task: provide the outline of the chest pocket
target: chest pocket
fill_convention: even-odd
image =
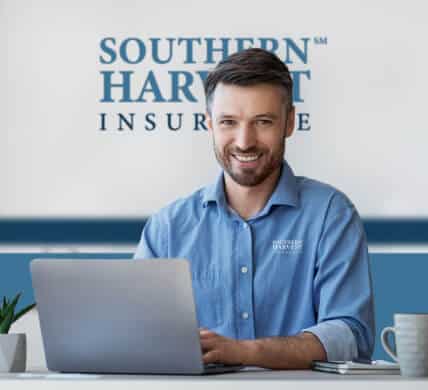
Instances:
[[[220,280],[220,275],[218,271],[212,268],[205,270],[192,270],[192,283],[195,301],[198,326],[210,329],[216,328],[218,326],[222,323],[222,313],[223,307],[222,290]]]

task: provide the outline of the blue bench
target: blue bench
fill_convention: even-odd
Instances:
[[[373,359],[387,359],[387,355],[383,352],[379,339],[380,331],[386,326],[392,324],[394,312],[428,312],[428,254],[371,254],[371,265],[375,299],[376,341]],[[61,254],[19,253],[13,254],[5,253],[0,255],[0,296],[4,295],[11,296],[20,291],[24,292],[21,303],[23,305],[31,303],[34,299],[29,271],[29,262],[35,257],[53,258],[65,258],[69,257],[78,258],[131,258],[131,253],[123,253],[105,254],[101,253],[91,254]]]

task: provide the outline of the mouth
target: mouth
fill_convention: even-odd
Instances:
[[[242,165],[247,166],[255,165],[262,155],[262,153],[253,153],[251,154],[232,154],[232,157],[236,160]]]

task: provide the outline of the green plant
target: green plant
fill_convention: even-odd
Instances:
[[[16,321],[22,316],[36,306],[34,303],[26,307],[15,314],[15,309],[18,302],[21,296],[21,293],[19,293],[12,299],[14,300],[10,301],[5,297],[3,297],[3,303],[0,309],[0,334],[7,334],[12,324]]]

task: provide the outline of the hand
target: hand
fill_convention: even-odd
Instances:
[[[199,328],[200,339],[203,355],[203,359],[204,363],[212,363],[235,364],[243,364],[244,359],[246,352],[245,345],[242,341],[222,336],[205,328]]]

